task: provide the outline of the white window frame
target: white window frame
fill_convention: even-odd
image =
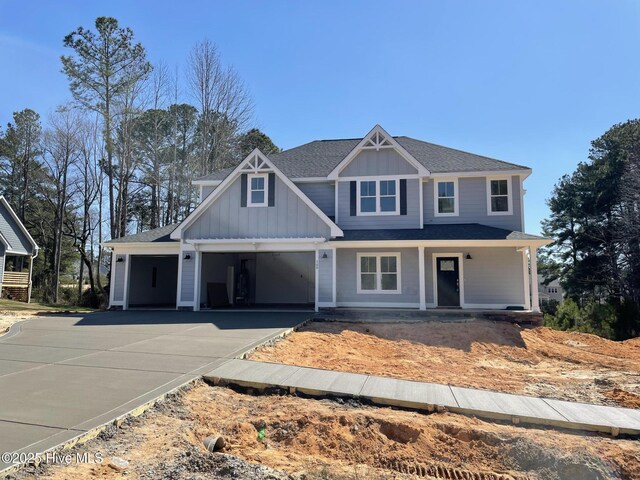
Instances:
[[[358,252],[356,256],[357,258],[357,294],[402,294],[401,275],[401,256],[400,252],[374,252],[370,253],[364,252]],[[397,288],[394,290],[382,290],[381,285],[382,278],[381,265],[381,257],[395,257],[397,270],[396,272],[397,280]],[[361,287],[361,257],[376,257],[376,290],[363,290]]]
[[[444,217],[459,216],[459,200],[458,179],[453,177],[438,178],[434,180],[434,217]],[[448,213],[440,213],[438,210],[439,204],[438,187],[439,183],[454,183],[454,212]]]
[[[400,202],[399,179],[386,178],[374,179],[366,178],[368,179],[361,179],[356,181],[357,185],[357,216],[371,216],[394,215],[400,215]],[[372,212],[363,212],[361,209],[361,182],[376,182],[376,211]],[[384,181],[395,182],[395,189],[396,207],[394,211],[381,211],[381,196],[380,183]]]
[[[264,207],[268,206],[268,196],[269,192],[268,177],[268,173],[255,173],[247,175],[247,207]],[[261,203],[256,203],[252,202],[252,178],[264,178],[264,201]]]
[[[491,216],[506,215],[513,215],[513,193],[512,178],[503,176],[495,176],[493,177],[487,177],[486,186],[487,210],[487,215]],[[491,192],[491,181],[496,181],[499,180],[507,180],[507,189],[508,209],[507,211],[493,212],[491,209],[491,201],[492,197]]]

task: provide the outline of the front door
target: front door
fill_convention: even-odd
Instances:
[[[460,307],[459,277],[459,259],[456,257],[436,257],[437,267],[437,305],[440,307]]]

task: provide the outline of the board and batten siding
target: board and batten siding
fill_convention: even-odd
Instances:
[[[423,183],[424,221],[426,225],[430,224],[475,223],[511,230],[522,231],[523,227],[521,215],[521,193],[519,176],[511,176],[512,201],[512,215],[487,215],[487,177],[458,177],[459,216],[448,216],[436,217],[434,213],[434,186],[437,180],[432,178]]]
[[[460,249],[443,247],[435,249],[431,248],[425,248],[425,273],[426,303],[431,306],[435,304],[433,292],[434,281],[433,274],[433,253],[462,253],[463,270],[464,298],[465,304],[484,305],[525,306],[524,286],[523,253],[517,251],[515,247],[480,247]],[[466,258],[467,254],[471,255],[471,259]]]
[[[419,271],[418,248],[387,248],[365,249],[352,249],[338,248],[337,253],[337,303],[361,303],[365,306],[372,303],[408,304],[407,307],[417,307],[419,303]],[[401,293],[357,293],[357,277],[358,273],[357,258],[357,253],[383,253],[385,252],[394,253],[399,252],[401,256]]]
[[[389,175],[418,174],[417,169],[396,152],[395,150],[387,148],[379,150],[363,150],[340,172],[339,177],[346,177],[375,176]]]
[[[116,260],[113,267],[114,271],[112,280],[113,296],[113,301],[120,302],[124,301],[125,291],[125,279],[127,271],[127,267],[130,257],[124,254],[118,254],[114,256]],[[117,261],[118,258],[123,258],[124,261],[120,262]]]
[[[350,203],[350,181],[338,181],[338,226],[344,229],[358,230],[369,229],[413,229],[420,228],[420,213],[419,190],[420,180],[416,178],[407,179],[407,215],[361,215],[351,216]],[[398,191],[397,201],[400,202],[400,195]]]
[[[330,228],[302,199],[276,176],[275,183],[275,201],[273,207],[241,207],[241,181],[239,176],[186,230],[184,239],[233,239],[256,238],[330,238]]]
[[[180,302],[193,302],[195,297],[195,272],[196,256],[195,251],[183,251],[181,254],[183,258],[182,263],[182,269],[180,273],[181,277],[181,281]],[[190,256],[190,259],[184,259],[185,256]]]
[[[215,189],[216,187],[217,186],[205,185],[203,186],[202,187],[202,200],[206,199]]]
[[[333,183],[327,182],[315,182],[313,183],[297,183],[296,186],[329,217],[335,217],[335,187]]]
[[[334,251],[330,249],[323,250],[321,249],[318,253],[318,302],[333,302],[333,259]],[[322,258],[326,254],[327,258]]]
[[[8,242],[11,250],[17,253],[27,255],[33,253],[33,247],[32,245],[24,234],[20,226],[16,222],[8,210],[0,203],[0,232]]]

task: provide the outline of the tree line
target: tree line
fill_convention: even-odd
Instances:
[[[613,339],[623,339],[640,335],[640,120],[631,120],[614,126],[591,144],[588,161],[580,163],[572,174],[563,176],[556,185],[548,202],[552,214],[543,223],[543,233],[556,241],[544,252],[541,270],[549,279],[559,278],[568,300],[546,315],[546,322],[553,327],[596,333]]]
[[[195,208],[199,196],[191,182],[198,177],[236,165],[256,146],[268,154],[279,150],[268,137],[254,126],[253,101],[241,78],[232,66],[224,64],[215,44],[207,39],[197,43],[188,55],[184,71],[171,71],[162,63],[153,65],[148,61],[146,51],[130,28],[121,27],[115,18],[98,17],[93,29],[78,28],[63,38],[69,54],[61,57],[62,71],[69,80],[70,100],[42,119],[38,113],[28,108],[13,114],[12,121],[0,130],[0,193],[6,197],[41,248],[41,252],[34,265],[34,294],[44,302],[77,301],[94,306],[104,302],[105,284],[104,273],[109,271],[109,259],[99,246],[102,241],[179,222]],[[61,296],[60,283],[64,274],[73,274],[78,289]]]

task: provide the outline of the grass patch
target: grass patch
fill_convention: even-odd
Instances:
[[[0,299],[0,311],[11,312],[44,312],[59,313],[63,312],[84,313],[92,312],[97,310],[90,308],[58,304],[53,305],[49,304],[43,304],[35,302],[27,303],[4,299]]]

